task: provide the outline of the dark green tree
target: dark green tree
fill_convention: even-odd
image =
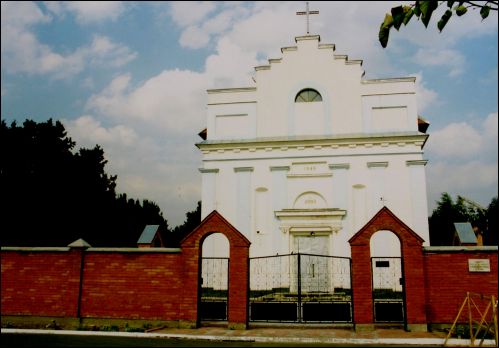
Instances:
[[[499,238],[498,221],[497,221],[499,213],[497,203],[497,196],[492,199],[492,200],[488,207],[486,214],[487,227],[486,231],[484,235],[484,245],[499,245]]]
[[[483,21],[489,16],[491,10],[498,11],[498,1],[446,1],[426,0],[424,1],[416,1],[412,4],[393,7],[390,13],[386,14],[384,19],[380,26],[379,35],[379,41],[383,48],[387,47],[390,31],[393,27],[398,31],[403,24],[407,25],[415,15],[427,28],[434,11],[439,7],[447,7],[447,9],[438,22],[437,26],[440,32],[442,31],[453,15],[461,16],[467,13],[469,9],[478,11]]]
[[[2,219],[0,219],[2,245],[31,246],[65,246],[79,238],[83,238],[93,246],[135,246],[144,226],[148,224],[161,224],[166,231],[168,226],[159,208],[155,203],[145,200],[142,204],[137,200],[127,199],[126,195],[116,195],[116,176],[108,175],[105,170],[106,161],[103,149],[98,145],[91,149],[82,148],[75,152],[75,143],[67,134],[62,124],[58,121],[54,122],[50,120],[38,123],[27,119],[20,127],[14,121],[9,127],[3,119],[0,126],[2,159],[0,170],[2,192],[1,199]]]
[[[452,245],[455,229],[453,224],[457,222],[470,222],[472,226],[480,229],[486,239],[490,229],[487,217],[487,211],[473,204],[467,199],[459,195],[455,202],[449,194],[445,192],[437,203],[437,207],[433,210],[432,214],[429,218],[429,222],[430,244],[435,246]],[[489,208],[492,214],[497,208]]]
[[[186,213],[186,218],[183,224],[176,227],[172,230],[168,239],[170,245],[174,247],[178,247],[180,242],[184,237],[195,229],[201,222],[201,201],[198,201],[196,209],[192,211]]]

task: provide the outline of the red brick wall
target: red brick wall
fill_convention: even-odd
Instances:
[[[180,299],[185,290],[182,285],[182,262],[180,253],[100,252],[85,251],[81,308],[81,317],[91,317],[170,320],[178,320]],[[77,317],[81,256],[80,251],[52,252],[41,251],[34,252],[2,251],[1,264],[1,305],[2,315],[20,315]]]
[[[231,326],[246,327],[248,318],[249,242],[218,215],[210,215],[210,219],[182,241],[182,251],[171,253],[142,249],[126,252],[90,250],[84,252],[83,288],[80,309],[81,317],[141,319],[198,322],[198,301],[200,245],[206,236],[216,231],[227,235],[230,242],[229,305],[228,321]],[[409,324],[440,323],[452,323],[468,291],[487,295],[498,296],[498,251],[481,248],[453,249],[421,248],[420,242],[401,226],[391,226],[399,235],[402,240],[407,304],[407,320]],[[77,317],[81,254],[79,250],[33,249],[2,250],[1,261],[1,315],[19,315]],[[354,319],[357,324],[372,323],[371,269],[368,240],[376,230],[387,227],[374,223],[365,227],[362,233],[351,239],[352,255],[352,283],[354,306]],[[491,272],[474,273],[468,270],[468,259],[490,259]],[[386,216],[382,215],[377,222],[385,220]]]
[[[130,252],[126,253],[104,252],[90,252],[85,254],[85,261],[81,311],[82,317],[95,317],[170,320],[178,320],[179,312],[179,299],[185,290],[182,285],[182,265],[181,254],[151,253],[144,253]]]
[[[373,311],[371,262],[369,248],[369,243],[366,249],[365,245],[351,245],[352,261],[352,284],[354,316],[354,322],[358,324],[366,324],[373,323],[374,319]]]
[[[406,305],[406,316],[408,324],[423,324],[427,323],[427,319],[425,307],[425,285],[423,260],[423,255],[420,244],[416,246],[409,246],[403,245],[402,250],[404,273],[404,286]]]
[[[497,300],[498,292],[498,256],[497,251],[486,251],[488,252],[466,251],[455,252],[447,251],[425,251],[424,256],[424,268],[426,287],[426,307],[428,322],[433,323],[452,323],[454,320],[466,296],[466,292],[474,292],[489,296],[494,295]],[[490,263],[491,271],[486,273],[480,272],[469,272],[468,267],[468,259],[489,259]],[[477,306],[483,307],[483,302],[475,299]],[[466,316],[462,316],[462,322],[466,321]]]
[[[27,315],[76,317],[78,300],[80,260],[79,252],[57,251],[32,252],[22,251],[2,251],[1,262],[1,309],[2,315]]]

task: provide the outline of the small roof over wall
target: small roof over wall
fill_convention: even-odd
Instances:
[[[142,233],[137,242],[139,247],[165,247],[160,233],[160,225],[146,225]]]
[[[454,223],[455,231],[454,239],[453,244],[456,245],[477,245],[477,238],[473,229],[469,222],[462,222],[460,223]]]
[[[87,243],[84,239],[80,238],[81,239],[76,240],[68,245],[68,247],[73,248],[87,248],[91,247],[91,245]]]

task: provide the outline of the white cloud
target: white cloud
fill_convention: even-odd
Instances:
[[[182,27],[190,26],[195,25],[199,23],[204,20],[207,15],[214,10],[216,6],[214,2],[202,1],[175,1],[171,3],[171,16],[174,22],[178,25]]]
[[[430,153],[438,158],[449,161],[449,159],[458,160],[472,160],[488,154],[494,149],[497,154],[498,136],[497,130],[498,128],[498,112],[489,114],[484,120],[476,121],[472,124],[465,122],[452,123],[439,130],[432,132],[428,141],[427,149]]]
[[[195,49],[205,47],[210,42],[210,37],[207,32],[196,26],[188,26],[182,33],[179,41],[182,47],[185,47]]]
[[[84,115],[74,120],[62,120],[70,137],[81,147],[92,148],[97,144],[101,145],[105,152],[105,156],[108,161],[105,171],[111,175],[118,174],[116,191],[120,193],[126,192],[130,197],[137,199],[147,199],[156,202],[162,209],[171,227],[182,223],[186,212],[194,210],[197,202],[200,198],[200,176],[196,169],[200,159],[200,155],[193,145],[196,140],[194,134],[186,139],[172,134],[167,134],[159,136],[143,125],[129,126],[126,119],[120,120],[114,125],[105,125],[98,120],[98,116],[90,115]],[[189,142],[189,146],[175,146],[183,140]]]
[[[206,59],[205,68],[205,74],[209,82],[210,88],[234,87],[247,86],[251,84],[250,76],[254,71],[254,67],[258,65],[258,61],[256,57],[256,52],[248,51],[244,50],[240,45],[236,44],[229,38],[222,38],[217,45],[217,52]]]
[[[293,37],[298,35],[299,31],[295,28],[300,28],[297,24],[298,20],[293,12],[297,5],[296,3],[271,3],[258,3],[249,15],[244,18],[240,18],[234,25],[227,35],[230,40],[238,45],[248,52],[262,53],[269,58],[276,58],[275,55],[280,53],[279,49],[283,46],[288,46]]]
[[[198,14],[199,19],[193,20],[185,20],[180,23],[174,19],[178,25],[182,28],[182,32],[179,41],[182,47],[195,49],[207,47],[211,43],[227,31],[230,31],[236,20],[240,21],[249,14],[249,10],[240,4],[235,3],[230,6],[224,5],[221,11],[210,18],[204,17],[213,9],[208,4],[204,3],[187,2],[183,2],[177,5],[171,5],[175,11],[184,10],[191,10],[194,14]]]
[[[461,195],[472,199],[479,202],[484,206],[487,206],[493,196],[497,196],[498,188],[497,184],[498,172],[498,162],[492,163],[473,161],[452,164],[446,162],[430,161],[427,168],[428,198],[430,215],[444,191],[454,196]]]
[[[479,152],[482,146],[481,135],[478,130],[474,128],[466,122],[451,123],[441,130],[433,132],[428,142],[428,148],[431,148],[431,152],[440,157],[468,158]]]
[[[440,66],[447,70],[449,68],[449,77],[455,77],[462,74],[464,70],[466,63],[466,59],[461,53],[456,50],[452,49],[421,48],[417,52],[413,58],[414,62],[422,66]]]
[[[88,48],[85,47],[78,52],[84,59],[89,60],[92,64],[96,64],[100,66],[120,67],[128,63],[137,57],[137,53],[132,51],[124,45],[112,42],[108,37],[96,35]]]
[[[32,2],[25,2],[1,1],[1,19],[2,27],[19,26],[29,26],[41,23],[45,23],[50,22],[50,17],[42,13],[42,12],[36,4]]]
[[[425,81],[424,81],[422,72],[421,72],[410,75],[416,77],[415,87],[416,91],[416,95],[418,107],[418,112],[421,114],[430,107],[438,103],[439,103],[438,97],[438,93],[427,86]]]
[[[483,123],[484,135],[486,140],[495,140],[497,144],[498,134],[498,127],[499,129],[498,122],[498,113],[496,112],[488,115],[486,119],[485,119]],[[497,149],[497,145],[495,148]]]
[[[88,146],[93,147],[94,144],[110,145],[117,144],[120,146],[128,147],[136,144],[138,137],[135,131],[128,127],[121,125],[115,126],[108,129],[101,126],[101,123],[91,116],[85,115],[73,120],[65,120],[64,122],[71,136],[77,138],[80,146]]]
[[[117,120],[127,119],[131,123],[146,122],[151,128],[159,128],[164,131],[175,132],[195,132],[204,122],[205,91],[208,86],[208,81],[206,75],[186,70],[164,71],[158,75],[148,80],[136,88],[131,88],[131,75],[122,75],[117,77],[100,93],[92,96],[87,103],[87,108],[99,114],[112,117]]]
[[[120,1],[66,1],[61,3],[58,5],[52,5],[47,8],[55,13],[60,14],[64,10],[73,14],[74,14],[78,22],[82,24],[87,24],[105,21],[106,20],[110,20],[115,21],[125,11],[125,4]]]
[[[2,2],[1,43],[2,69],[10,73],[24,73],[38,75],[47,74],[55,78],[66,78],[77,74],[89,66],[98,67],[119,67],[124,65],[136,58],[137,54],[124,45],[113,42],[110,38],[100,35],[95,35],[91,43],[80,47],[69,53],[56,53],[52,48],[38,40],[34,33],[34,26],[50,22],[50,17],[44,15],[34,3],[24,2]],[[81,4],[66,3],[72,6],[81,6]],[[56,8],[54,4],[51,9]]]
[[[427,177],[430,214],[434,204],[439,199],[442,192],[447,192],[453,195],[464,195],[476,200],[486,197],[490,200],[491,195],[497,195],[498,183],[498,113],[494,112],[482,119],[476,120],[472,123],[464,122],[451,123],[442,129],[431,133],[426,148],[430,161],[427,168]],[[482,205],[488,205],[489,201],[482,201]]]

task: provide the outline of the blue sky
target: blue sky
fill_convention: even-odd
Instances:
[[[70,136],[82,147],[103,146],[108,160],[107,173],[119,175],[117,190],[135,198],[153,200],[159,205],[171,226],[182,224],[186,212],[194,209],[201,195],[200,154],[194,144],[200,140],[196,134],[205,127],[206,88],[253,86],[253,67],[282,56],[279,48],[294,45],[294,37],[305,34],[305,19],[294,12],[304,10],[305,2],[9,2],[1,3],[1,119],[21,122],[27,118],[44,121],[50,118],[62,120]],[[498,193],[498,69],[498,21],[496,12],[483,22],[476,11],[451,19],[442,33],[436,29],[437,13],[426,30],[415,18],[398,32],[392,30],[388,48],[382,49],[377,39],[379,25],[390,8],[403,2],[310,2],[311,9],[321,13],[311,17],[311,34],[320,34],[322,43],[336,43],[336,53],[364,61],[365,79],[416,76],[419,114],[430,122],[429,139],[425,147],[428,200],[430,213],[442,192],[463,195],[485,206]]]

